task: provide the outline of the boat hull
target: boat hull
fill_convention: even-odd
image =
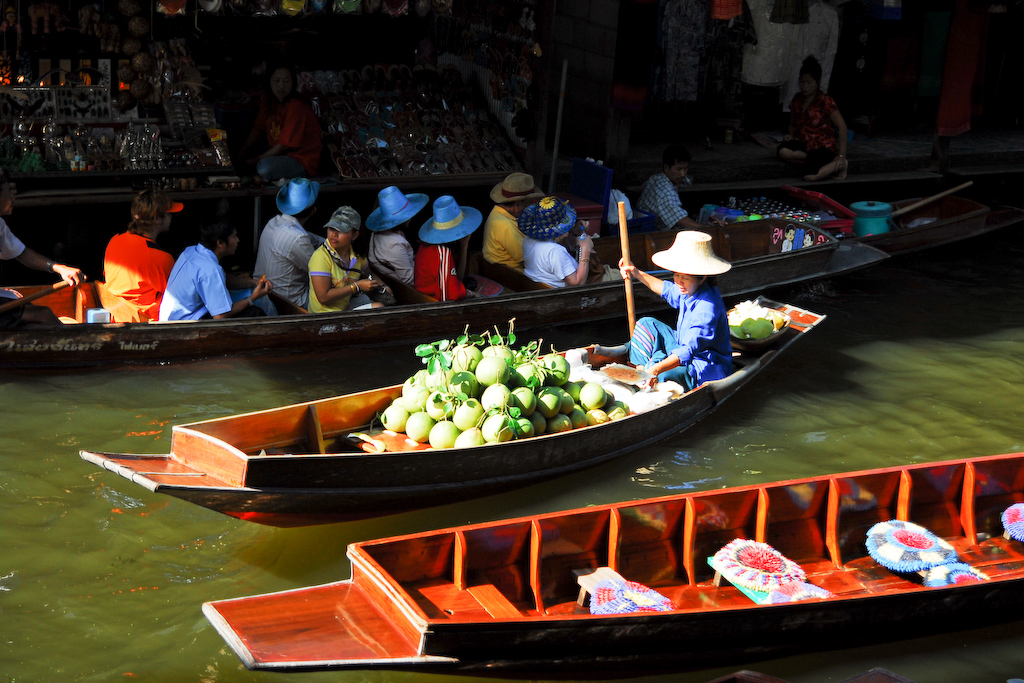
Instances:
[[[1024,501],[1024,453],[934,462],[617,503],[350,544],[352,579],[331,584],[205,603],[203,612],[248,668],[262,670],[396,669],[502,677],[599,678],[634,676],[722,665],[798,652],[864,645],[1017,620],[1024,605],[1024,544],[1003,533],[1003,510]],[[927,588],[916,572],[885,569],[865,546],[878,521],[914,521],[946,541],[981,579]],[[715,575],[712,557],[735,538],[768,543],[806,572],[806,581],[831,592],[829,596],[774,604]],[[652,587],[672,601],[671,611],[593,615],[575,595],[585,582],[573,580],[600,568]],[[353,633],[381,634],[369,643]]]
[[[170,455],[139,455],[81,452],[82,458],[147,488],[242,519],[275,526],[293,526],[375,517],[483,496],[548,480],[605,462],[693,426],[752,379],[809,330],[820,324],[824,317],[789,305],[783,307],[792,322],[767,346],[739,353],[735,372],[725,379],[709,382],[657,408],[617,420],[557,433],[464,449],[409,449],[403,442],[368,454],[359,436],[403,389],[397,386],[173,427]]]
[[[505,295],[448,302],[409,303],[415,299],[398,297],[402,305],[364,311],[287,315],[257,318],[150,323],[69,324],[54,328],[7,330],[0,342],[0,367],[22,369],[179,361],[230,356],[320,353],[342,347],[383,346],[435,340],[463,329],[469,320],[476,329],[505,328],[513,317],[519,332],[534,327],[623,317],[626,307],[623,282],[615,281],[570,287],[529,290],[507,286]],[[865,245],[842,246],[833,236],[817,231],[822,241],[811,247],[780,253],[772,253],[771,233],[778,228],[769,221],[731,226],[728,236],[716,237],[723,246],[733,242],[736,250],[748,249],[734,260],[732,269],[717,280],[724,299],[751,298],[770,288],[834,276],[871,265],[887,257],[885,253]],[[66,290],[40,300],[68,319],[86,320],[84,311],[100,305],[97,291],[88,287]],[[634,309],[639,315],[670,311],[664,301],[644,287],[633,287]],[[598,239],[606,264],[618,261],[618,238]],[[636,235],[637,241],[650,240],[654,251],[671,245],[672,233],[658,233],[652,236]],[[651,267],[639,250],[632,254],[637,265]]]

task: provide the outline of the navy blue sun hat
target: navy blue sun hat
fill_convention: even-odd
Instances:
[[[541,241],[552,241],[558,239],[568,233],[576,223],[577,215],[576,211],[572,205],[555,197],[548,196],[535,203],[528,206],[521,214],[518,219],[518,229],[526,236]]]
[[[373,210],[366,220],[366,227],[370,230],[375,232],[388,230],[401,225],[412,218],[422,210],[430,200],[426,194],[418,193],[403,194],[396,186],[390,186],[381,190],[378,194],[379,207]]]
[[[482,215],[479,210],[469,207],[460,207],[451,195],[443,195],[433,202],[433,216],[421,228],[419,232],[420,241],[428,244],[439,245],[450,243],[458,240],[474,232],[482,222]]]
[[[278,192],[276,200],[278,208],[282,214],[291,215],[296,215],[314,204],[319,193],[320,185],[317,181],[312,181],[306,178],[295,178],[287,181]]]

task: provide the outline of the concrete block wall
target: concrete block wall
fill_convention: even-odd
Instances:
[[[585,156],[606,158],[611,121],[611,99],[617,35],[619,0],[561,0],[556,7],[553,29],[554,55],[550,63],[549,83],[550,87],[549,124],[548,145],[554,142],[563,60],[568,60],[568,65],[558,157]]]

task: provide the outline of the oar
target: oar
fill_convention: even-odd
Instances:
[[[56,283],[49,288],[8,302],[0,305],[0,314],[20,307],[38,299],[42,298],[69,286],[67,282],[62,280]]]
[[[966,181],[960,185],[923,199],[901,208],[895,211],[891,214],[891,218],[895,219],[897,217],[931,203],[946,196],[954,193],[973,185],[973,181]]]
[[[628,229],[624,202],[618,202],[619,229],[621,246],[622,257],[628,265],[630,262]],[[624,282],[627,309],[628,327],[629,336],[632,337],[633,331],[635,324],[635,314],[632,284],[631,278],[627,278]]]

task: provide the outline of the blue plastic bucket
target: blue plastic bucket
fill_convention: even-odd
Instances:
[[[853,229],[855,235],[859,237],[890,232],[890,220],[893,210],[891,205],[887,203],[871,201],[862,201],[850,204],[850,208],[855,214]]]

